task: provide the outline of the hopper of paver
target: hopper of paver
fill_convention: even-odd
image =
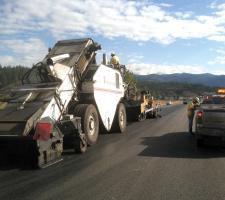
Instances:
[[[98,44],[93,42],[93,40],[89,39],[84,39],[66,40],[57,42],[54,47],[50,50],[49,54],[46,56],[45,60],[49,58],[53,58],[53,63],[54,61],[54,57],[56,60],[58,55],[59,59],[58,63],[71,67],[71,65],[75,69],[79,71],[80,75],[82,75],[89,63],[93,61],[94,62],[96,62],[92,60],[95,59],[95,51],[99,50],[101,48]],[[62,55],[69,56],[65,58],[67,59],[62,59],[60,62],[60,57],[59,55]]]

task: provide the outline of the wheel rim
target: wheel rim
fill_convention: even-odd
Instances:
[[[138,115],[138,119],[140,122],[142,118],[141,115],[142,114]]]
[[[94,114],[90,115],[88,122],[89,131],[89,135],[94,135],[95,131],[95,119],[93,115]]]
[[[120,111],[119,116],[119,122],[122,127],[124,127],[124,115],[123,111]]]

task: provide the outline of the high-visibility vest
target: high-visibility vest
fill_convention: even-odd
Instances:
[[[111,57],[110,64],[114,65],[114,67],[118,67],[120,64],[119,57],[115,55]]]
[[[187,107],[187,113],[188,117],[194,117],[194,115],[196,108],[200,105],[196,104],[192,103],[194,102],[190,102]]]

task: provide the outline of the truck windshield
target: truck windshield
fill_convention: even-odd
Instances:
[[[207,98],[203,100],[203,104],[225,104],[225,96],[214,96]]]

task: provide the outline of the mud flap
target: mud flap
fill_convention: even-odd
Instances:
[[[63,144],[62,140],[54,141],[51,140],[51,139],[48,141],[37,141],[39,149],[38,150],[38,155],[37,166],[40,168],[44,168],[61,161],[63,160],[62,158]]]
[[[36,160],[34,155],[34,159],[38,168],[44,168],[62,160],[63,144],[63,135],[60,130],[56,125],[55,123],[50,120],[52,119],[46,118],[39,121],[36,126],[35,133],[33,138],[36,142],[37,146],[37,151],[36,158],[37,156]]]
[[[80,153],[84,153],[87,149],[87,139],[85,135],[85,134],[82,133],[81,126],[81,118],[79,117],[74,117],[73,119],[65,120],[61,121],[58,125],[59,128],[64,135],[63,145],[63,149],[72,149],[76,152]]]

